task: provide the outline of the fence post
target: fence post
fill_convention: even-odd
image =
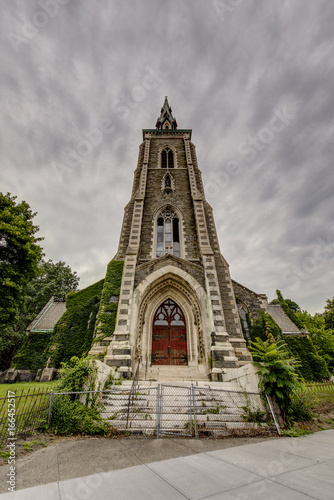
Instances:
[[[194,427],[195,439],[197,439],[199,438],[198,434],[197,419],[196,411],[195,398],[195,392],[193,384],[191,384],[191,395],[193,410],[194,423]]]
[[[157,431],[157,439],[159,439],[160,426],[161,412],[161,384],[158,384],[157,389],[157,417],[156,415],[157,428],[156,433]]]
[[[48,423],[49,427],[51,426],[52,410],[53,393],[53,391],[51,388],[50,393],[49,405],[48,418]]]

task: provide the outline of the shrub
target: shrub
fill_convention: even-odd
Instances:
[[[109,426],[101,417],[99,413],[99,407],[97,399],[99,394],[94,392],[92,395],[91,394],[55,394],[53,397],[51,427],[56,434],[68,435],[80,433],[91,434],[106,434],[109,430]],[[62,363],[62,368],[61,377],[55,387],[55,392],[76,392],[95,389],[97,371],[93,361],[88,358],[84,358],[72,357],[68,363]]]
[[[250,349],[253,356],[254,365],[259,367],[260,383],[260,387],[263,392],[275,399],[281,410],[283,415],[284,421],[288,424],[288,412],[291,405],[291,397],[298,383],[297,362],[291,356],[286,347],[285,341],[272,342],[269,340],[264,341],[258,337]]]
[[[290,336],[285,337],[285,341],[291,353],[299,362],[298,370],[300,374],[305,380],[312,381],[319,381],[330,378],[330,373],[328,370],[325,360],[318,355],[311,340],[308,336],[300,336],[296,337]]]

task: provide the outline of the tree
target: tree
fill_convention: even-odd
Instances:
[[[23,305],[14,324],[4,329],[0,342],[0,369],[5,369],[10,366],[11,360],[21,346],[25,337],[26,329],[36,316],[50,299],[53,296],[58,299],[64,299],[69,292],[77,290],[79,279],[76,274],[76,272],[72,272],[71,268],[63,262],[52,263],[52,260],[45,261],[41,260],[38,267],[38,274],[29,282],[24,299]]]
[[[0,305],[0,328],[6,328],[16,320],[19,312],[23,305],[25,294],[30,280],[34,278],[38,273],[38,266],[43,254],[42,248],[37,243],[43,239],[35,236],[40,227],[33,224],[33,219],[37,213],[32,212],[29,205],[24,200],[20,203],[16,203],[16,197],[12,195],[0,193]]]
[[[301,311],[296,313],[297,316],[307,329],[309,331],[312,342],[320,356],[325,359],[328,368],[333,374],[334,370],[334,330],[330,328],[326,328],[325,318],[323,314],[317,313],[313,316],[306,311]]]
[[[326,300],[326,304],[324,313],[324,317],[326,326],[326,328],[334,330],[334,296],[331,300],[329,299]]]
[[[66,295],[72,291],[77,291],[79,280],[76,273],[72,271],[70,267],[64,262],[60,261],[56,263],[49,259],[48,261],[41,260],[41,261],[38,267],[38,275],[28,284],[25,300],[26,318],[30,323],[50,299],[53,295],[57,299],[65,300]]]

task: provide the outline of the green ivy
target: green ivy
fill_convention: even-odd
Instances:
[[[12,366],[17,369],[31,370],[33,372],[37,372],[37,370],[45,366],[48,357],[47,352],[51,342],[51,336],[50,332],[40,332],[36,333],[31,333],[24,338],[22,345],[20,349],[12,361]]]
[[[118,306],[118,302],[109,302],[112,296],[119,297],[123,272],[124,262],[112,260],[107,267],[107,271],[101,296],[101,302],[99,312],[97,318],[97,324],[95,342],[99,341],[106,337],[111,336],[115,329]]]
[[[250,330],[251,334],[252,341],[255,341],[256,338],[260,338],[261,340],[266,341],[268,337],[268,334],[271,334],[275,340],[279,340],[283,339],[283,335],[281,329],[270,315],[259,309],[259,318],[253,320]]]
[[[311,340],[308,336],[285,336],[284,339],[290,351],[295,358],[301,362],[298,370],[304,379],[310,381],[319,381],[323,379],[328,379],[331,375],[327,368],[325,360],[318,355]]]
[[[102,289],[104,284],[104,279],[78,292],[70,292],[66,298],[66,311],[55,326],[52,339],[53,344],[50,350],[51,355],[50,366],[59,367],[61,362],[68,362],[74,356],[80,357],[88,353],[91,347],[94,331],[96,318],[99,308]]]

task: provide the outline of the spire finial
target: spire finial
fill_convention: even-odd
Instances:
[[[177,124],[176,120],[173,116],[172,114],[172,110],[168,102],[168,96],[165,96],[165,100],[162,108],[161,109],[161,113],[159,118],[157,119],[156,126],[157,129],[175,129],[177,128]]]

